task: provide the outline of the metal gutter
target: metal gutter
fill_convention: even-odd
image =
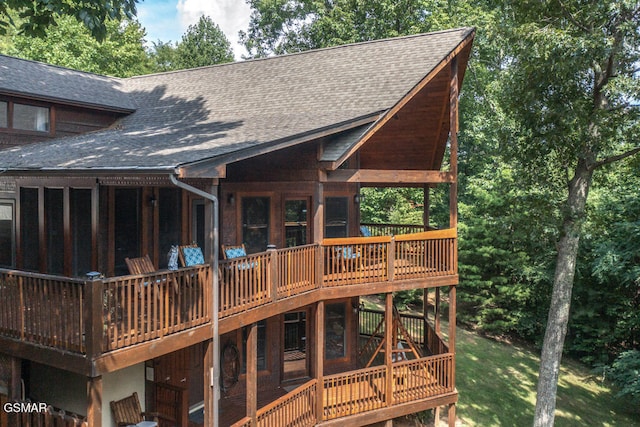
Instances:
[[[214,195],[187,184],[180,181],[173,174],[169,176],[171,183],[180,188],[209,200],[213,203],[213,247],[212,298],[212,335],[213,357],[213,366],[210,368],[211,372],[212,402],[211,406],[212,410],[211,418],[214,426],[218,426],[220,391],[220,371],[219,330],[219,315],[218,268],[218,261],[219,225],[218,198]]]

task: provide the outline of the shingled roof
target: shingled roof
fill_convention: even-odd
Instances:
[[[123,88],[123,83],[121,79],[83,72],[33,61],[0,55],[0,93],[9,95],[26,96],[52,102],[60,102],[121,112],[131,112],[135,110],[135,105]]]
[[[262,152],[371,123],[400,100],[430,72],[461,44],[473,37],[473,29],[464,28],[452,30],[348,45],[283,56],[124,79],[104,80],[117,85],[112,88],[124,91],[123,102],[134,100],[138,106],[134,113],[122,119],[109,129],[73,137],[9,149],[2,153],[0,167],[15,170],[131,170],[136,169],[169,171],[205,160],[223,163],[258,154]],[[85,78],[69,71],[67,77],[72,81]],[[63,80],[62,69],[57,77]]]

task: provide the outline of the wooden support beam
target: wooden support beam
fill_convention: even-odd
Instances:
[[[316,410],[317,422],[319,423],[323,420],[324,404],[323,392],[324,384],[324,355],[325,333],[325,308],[324,301],[320,301],[316,304],[315,321],[315,344],[314,349],[315,353],[314,368],[315,376],[317,380],[316,405]]]
[[[103,387],[102,376],[96,377],[89,377],[87,381],[87,425],[94,427],[102,427],[102,407]]]
[[[11,374],[10,381],[8,389],[8,399],[14,401],[21,400],[21,396],[22,392],[21,387],[22,371],[21,367],[22,363],[21,359],[17,357],[10,357],[10,366]]]
[[[214,362],[214,351],[213,340],[209,339],[204,342],[203,372],[204,376],[204,425],[208,426],[211,425],[216,425],[217,414],[214,414],[214,409],[215,405],[213,403],[214,396],[213,389],[212,367]]]
[[[436,333],[440,334],[441,330],[440,312],[441,304],[441,292],[439,287],[438,286],[435,290],[435,296],[434,319],[434,328]]]
[[[455,427],[456,425],[456,405],[455,403],[451,403],[450,405],[449,403],[448,416],[448,426],[451,427]]]
[[[377,184],[391,183],[398,184],[413,184],[418,185],[427,184],[450,183],[455,182],[455,174],[451,172],[447,172],[431,170],[387,170],[365,169],[340,169],[333,171],[329,171],[326,178],[327,182],[343,182],[354,183]]]
[[[385,339],[385,345],[384,349],[385,353],[385,364],[387,369],[386,388],[386,403],[389,407],[393,405],[393,385],[392,364],[393,342],[393,294],[390,292],[386,294],[385,307],[385,329],[384,333]]]
[[[248,331],[247,341],[246,358],[246,416],[252,419],[252,425],[257,425],[257,328],[257,323],[253,323],[247,327]]]
[[[457,68],[458,60],[456,56],[451,60],[450,99],[449,98],[450,105],[450,171],[456,178],[458,171],[458,141],[457,137],[458,129],[458,67]],[[457,228],[457,180],[454,180],[450,188],[450,215],[449,228]]]

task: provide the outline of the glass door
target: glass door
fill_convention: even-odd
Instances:
[[[284,226],[285,230],[285,247],[290,247],[306,245],[309,241],[308,212],[308,201],[305,199],[285,200],[285,207],[284,218],[285,222]]]
[[[265,251],[269,242],[270,232],[270,199],[267,197],[246,197],[242,199],[242,241],[245,245],[246,250],[248,254]]]

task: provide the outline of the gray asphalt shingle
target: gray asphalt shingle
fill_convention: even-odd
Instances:
[[[191,163],[286,140],[385,111],[393,106],[464,40],[474,31],[469,28],[355,44],[271,58],[116,80],[125,93],[124,99],[135,100],[137,111],[122,119],[109,129],[64,139],[5,150],[0,159],[0,168],[23,169],[94,169],[151,168],[170,169]]]

